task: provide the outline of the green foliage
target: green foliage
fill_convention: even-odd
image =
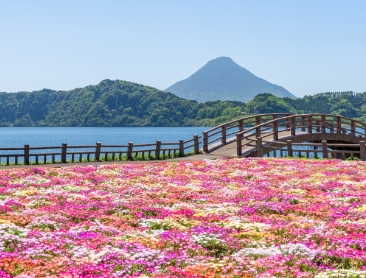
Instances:
[[[343,92],[339,93],[323,93],[301,98],[277,97],[271,94],[260,94],[246,104],[238,101],[212,101],[201,103],[180,98],[172,94],[150,87],[124,81],[104,80],[97,85],[66,91],[54,91],[45,89],[41,91],[12,93],[0,93],[0,126],[151,126],[213,126],[252,114],[263,113],[322,113],[340,115],[360,120],[366,122],[366,93]]]
[[[295,113],[296,111],[294,108],[283,99],[275,96],[271,94],[261,94],[256,96],[253,100],[249,101],[246,106],[245,111],[250,114],[255,114],[276,113]]]
[[[0,126],[187,126],[210,125],[212,119],[222,117],[217,122],[228,120],[241,115],[245,104],[238,102],[218,101],[199,104],[195,101],[191,101],[180,98],[170,93],[160,91],[154,88],[124,81],[104,80],[97,85],[68,91],[54,91],[46,89],[41,91],[13,93],[0,93]]]

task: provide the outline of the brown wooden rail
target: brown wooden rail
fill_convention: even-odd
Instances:
[[[237,155],[242,157],[245,148],[245,156],[250,154],[251,152],[255,152],[257,156],[262,156],[267,153],[272,153],[275,155],[283,149],[284,144],[286,144],[287,152],[291,157],[292,152],[305,153],[307,157],[312,152],[315,154],[322,153],[322,157],[329,157],[344,158],[348,156],[352,158],[356,155],[363,160],[365,159],[364,146],[364,142],[366,135],[366,124],[356,120],[340,116],[325,114],[303,114],[299,115],[291,115],[270,120],[252,127],[244,129],[236,134]],[[295,143],[290,140],[285,143],[281,143],[280,135],[287,137],[291,137],[302,136],[304,141],[323,141],[320,145],[312,145],[316,149],[312,150],[301,149],[300,147],[309,147],[309,144],[303,143]],[[318,140],[321,137],[326,137],[327,134],[332,135],[330,140],[335,141],[351,142],[358,143],[354,146],[351,144],[328,144],[326,140]],[[344,147],[348,149],[344,150],[328,150],[329,147],[334,148]],[[314,140],[312,134],[320,134],[321,136]],[[291,150],[292,145],[296,146],[297,150]],[[349,150],[350,147],[358,150]]]
[[[130,142],[126,145],[103,145],[99,142],[94,145],[79,145],[69,146],[65,143],[59,146],[30,147],[27,143],[24,147],[8,148],[0,148],[0,163],[8,165],[12,164],[17,165],[23,164],[26,165],[44,163],[50,162],[55,163],[59,162],[63,163],[72,162],[92,161],[111,160],[121,160],[123,156],[130,160],[141,155],[144,159],[146,154],[149,158],[153,154],[157,158],[174,155],[182,155],[186,154],[187,149],[192,149],[195,154],[199,153],[199,147],[202,142],[199,141],[202,137],[195,134],[191,140],[179,140],[179,142],[162,142],[158,139],[155,143],[143,144],[134,144]],[[6,152],[18,152],[16,153],[3,153]],[[44,150],[52,150],[49,152]]]
[[[274,119],[285,117],[293,114],[287,113],[275,113],[271,114],[260,114],[246,117],[234,120],[215,127],[203,132],[203,151],[208,153],[215,149],[219,148],[228,143],[235,141],[235,137],[238,132],[244,131],[246,127],[253,126],[257,126],[263,123],[265,123]]]
[[[270,144],[274,141],[264,141],[259,137],[255,140],[256,150],[256,156],[261,157],[302,157],[311,158],[309,157],[318,158],[331,158],[344,159],[348,158],[353,159],[358,158],[363,161],[366,161],[366,154],[365,141],[361,141],[357,144],[343,144],[337,143],[333,144],[326,141],[328,140],[322,140],[321,143],[293,143],[292,140],[286,140],[286,142],[276,142],[274,146]],[[335,150],[331,148],[338,148],[342,147],[346,148],[344,149]]]

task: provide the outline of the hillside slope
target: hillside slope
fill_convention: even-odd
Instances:
[[[198,126],[211,125],[240,116],[244,107],[244,103],[220,101],[199,104],[195,101],[186,100],[169,93],[131,82],[121,81],[104,80],[97,85],[89,86],[68,91],[55,91],[46,89],[34,92],[0,93],[0,126]]]

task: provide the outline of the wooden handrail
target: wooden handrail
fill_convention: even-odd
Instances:
[[[132,159],[139,154],[142,154],[143,160],[146,152],[150,158],[152,152],[158,158],[167,153],[170,158],[171,153],[178,154],[181,156],[185,154],[185,150],[192,148],[195,154],[199,154],[201,136],[194,135],[192,139],[186,140],[180,140],[177,142],[162,142],[158,140],[154,143],[142,144],[134,144],[131,142],[126,145],[120,145],[116,144],[110,145],[103,145],[99,142],[94,145],[79,145],[69,146],[65,143],[59,146],[30,147],[28,144],[21,148],[0,148],[0,151],[5,151],[6,153],[0,153],[0,163],[2,163],[2,158],[6,158],[6,165],[10,165],[12,163],[16,165],[22,164],[19,158],[23,158],[23,162],[26,166],[32,163],[38,164],[39,160],[43,158],[43,162],[46,163],[47,157],[52,157],[52,163],[56,162],[56,156],[60,158],[58,162],[67,163],[67,159],[71,159],[72,162],[85,160],[90,161],[93,157],[93,161],[100,161],[103,154],[106,160],[109,154],[112,154],[111,160],[116,160],[116,154],[121,161],[122,154],[127,156],[128,159]],[[45,150],[51,150],[56,148],[56,152],[42,152]],[[22,153],[9,153],[13,151],[18,151]],[[78,150],[76,149],[95,149],[93,150]],[[41,152],[36,152],[34,151],[40,150]],[[111,150],[110,148],[116,148]]]
[[[337,116],[329,114],[320,114],[294,114],[287,116],[267,121],[263,123],[260,123],[260,117],[256,115],[256,122],[259,124],[237,132],[236,135],[237,155],[240,156],[243,154],[243,147],[248,145],[248,143],[242,144],[243,140],[248,140],[249,138],[261,138],[262,136],[267,137],[273,135],[273,140],[266,143],[274,143],[278,142],[278,135],[281,130],[279,130],[279,126],[284,126],[286,131],[287,130],[291,131],[290,136],[296,136],[296,130],[301,128],[302,132],[307,131],[310,135],[314,131],[318,133],[327,133],[334,134],[334,133],[342,135],[348,134],[354,136],[358,135],[365,138],[366,132],[366,124],[356,120],[340,116]],[[344,147],[345,144],[329,144],[329,146],[336,147]],[[347,144],[350,147],[360,147],[360,145],[354,146]],[[362,128],[362,132],[361,132],[355,128]],[[269,129],[273,129],[273,132],[268,132]],[[253,140],[257,142],[258,139]]]

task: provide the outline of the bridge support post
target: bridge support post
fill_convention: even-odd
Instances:
[[[291,134],[292,136],[296,135],[296,121],[295,117],[292,117],[291,120]]]
[[[278,140],[278,121],[274,121],[276,122],[273,122],[273,139],[274,141]],[[276,119],[276,115],[272,115],[273,119]]]
[[[237,156],[241,156],[242,154],[242,146],[241,142],[242,136],[241,134],[237,134],[236,136],[237,152]]]
[[[293,157],[292,140],[291,142],[291,140],[287,140],[286,143],[287,143],[287,147],[288,155],[289,157]]]
[[[309,115],[308,118],[308,133],[312,133],[312,116]]]
[[[337,116],[337,133],[340,134],[341,134],[341,117],[339,116]]]
[[[316,120],[316,132],[320,132],[321,129],[320,122],[319,120]]]
[[[327,141],[326,140],[322,140],[322,149],[323,157],[324,159],[328,159]]]
[[[301,127],[302,125],[301,130],[303,132],[305,132],[305,117],[303,116],[301,116]]]
[[[261,124],[261,120],[260,116],[256,116],[256,125],[260,125]],[[256,136],[257,138],[260,137],[260,128],[256,128]]]
[[[257,143],[258,157],[263,157],[263,152],[262,139],[261,137],[257,137]]]
[[[244,122],[242,118],[240,121],[239,119],[239,132],[243,131],[244,129]]]
[[[221,133],[222,131],[222,136],[221,140],[222,144],[225,144],[226,142],[226,125],[224,125],[223,124],[222,129]]]
[[[354,136],[355,136],[355,122],[353,119],[351,122],[351,135]]]
[[[360,144],[360,157],[361,161],[365,161],[366,159],[366,154],[365,141],[361,141],[359,142]]]
[[[321,117],[322,133],[326,133],[326,117],[327,116],[323,115]]]
[[[206,154],[208,151],[208,134],[207,132],[203,132],[203,150]]]

